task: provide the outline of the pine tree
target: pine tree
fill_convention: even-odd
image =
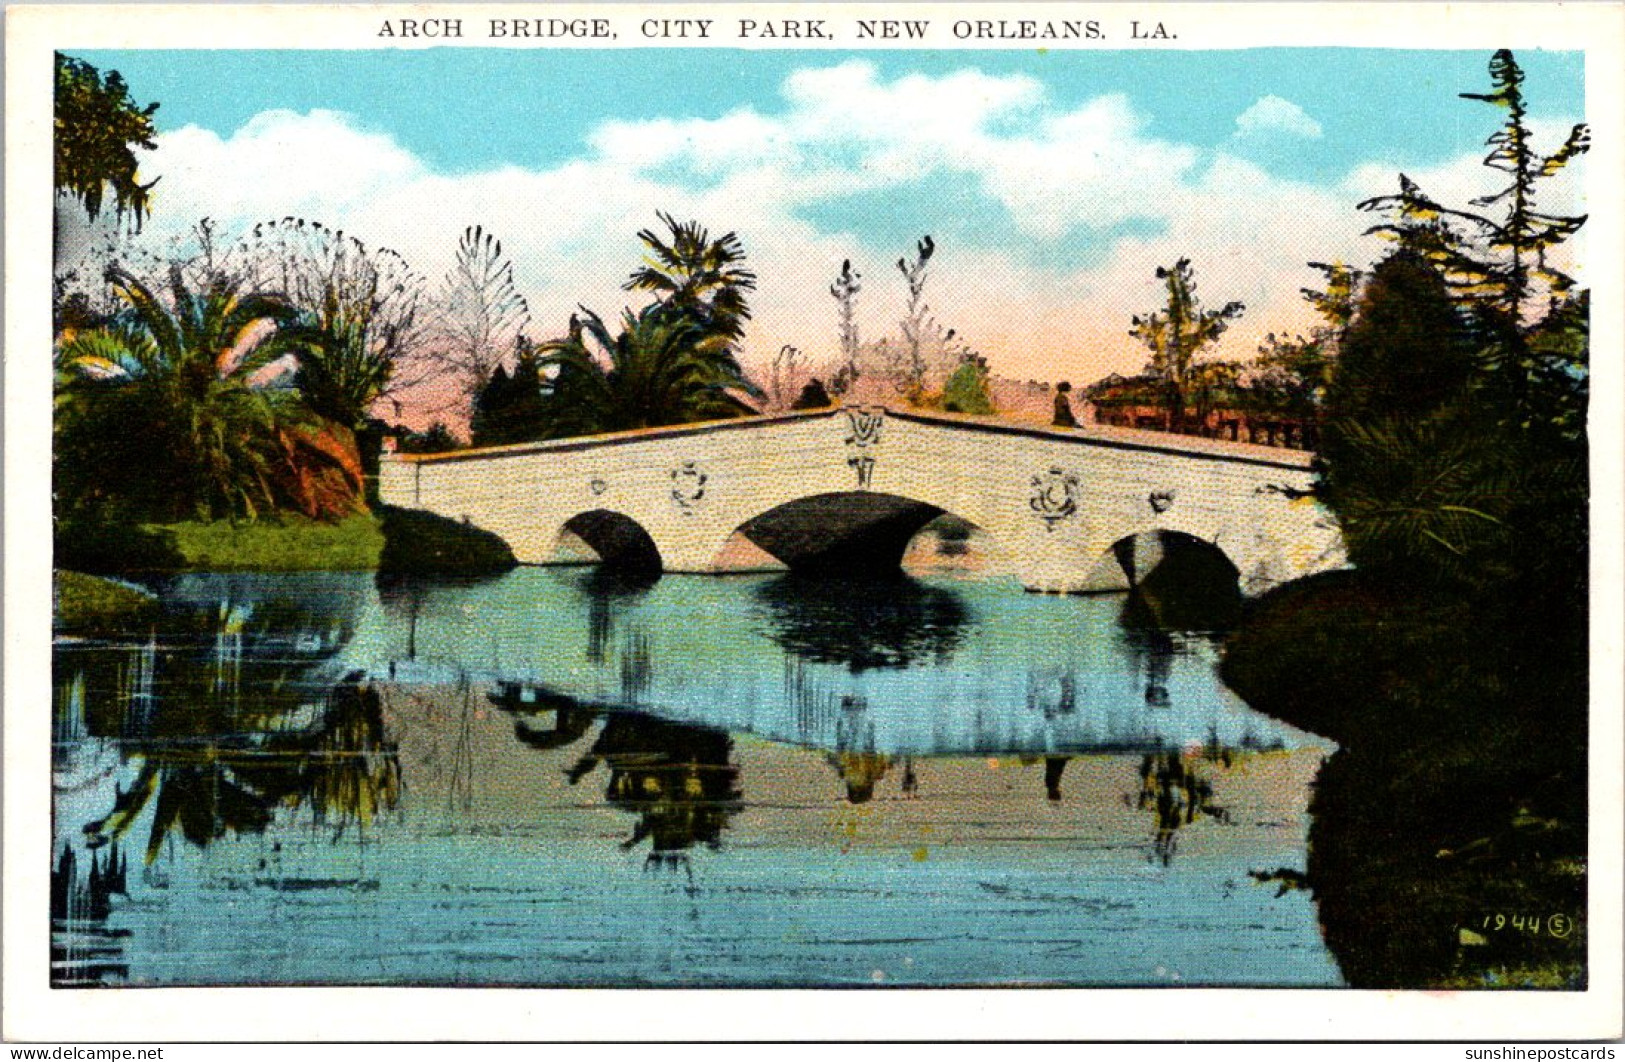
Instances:
[[[1484,164],[1509,176],[1509,182],[1497,192],[1471,200],[1474,208],[1500,207],[1498,214],[1452,209],[1428,197],[1414,181],[1400,174],[1400,193],[1366,200],[1359,209],[1386,214],[1390,220],[1368,231],[1396,240],[1406,249],[1423,255],[1442,270],[1455,293],[1467,302],[1502,315],[1513,327],[1522,329],[1543,293],[1555,302],[1572,290],[1574,280],[1548,263],[1548,253],[1569,239],[1585,222],[1587,217],[1552,214],[1537,210],[1538,183],[1553,176],[1590,148],[1589,127],[1583,123],[1574,125],[1561,147],[1548,156],[1534,150],[1522,88],[1525,77],[1510,50],[1497,51],[1488,65],[1493,88],[1489,93],[1460,93],[1461,97],[1504,109],[1507,118],[1489,139]]]

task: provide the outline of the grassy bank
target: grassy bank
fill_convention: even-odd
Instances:
[[[1351,985],[1363,988],[1581,987],[1585,983],[1586,819],[1586,703],[1583,676],[1536,666],[1465,605],[1441,605],[1366,583],[1350,571],[1290,584],[1256,604],[1228,641],[1222,676],[1253,707],[1339,742],[1314,783],[1307,873],[1327,941]]]
[[[380,507],[381,531],[384,543],[377,565],[382,573],[409,575],[482,575],[504,572],[516,566],[517,562],[509,547],[499,536],[474,526],[422,511],[387,507]]]
[[[132,526],[78,525],[57,528],[55,564],[61,569],[107,574],[184,571],[305,571],[376,570],[409,575],[466,575],[504,572],[518,563],[505,543],[497,536],[477,527],[424,512],[380,506],[376,512],[359,514],[333,523],[286,515],[253,521],[186,522]]]
[[[87,634],[129,630],[132,626],[155,617],[159,611],[156,597],[143,589],[113,580],[71,571],[59,571],[54,574],[54,607],[53,626],[61,632]]]
[[[359,514],[331,524],[292,516],[236,524],[226,521],[148,525],[142,530],[165,538],[174,548],[180,569],[220,571],[370,570],[376,568],[385,542],[379,518],[371,514]]]

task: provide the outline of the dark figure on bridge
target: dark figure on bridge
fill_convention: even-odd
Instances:
[[[1053,426],[1075,428],[1079,426],[1071,407],[1068,395],[1071,390],[1071,384],[1065,380],[1056,385],[1056,392],[1054,402]]]

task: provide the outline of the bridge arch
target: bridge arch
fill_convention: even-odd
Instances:
[[[659,573],[663,567],[662,555],[654,539],[639,521],[623,513],[608,509],[593,509],[578,513],[563,522],[554,538],[552,560],[569,559],[573,539],[583,544],[595,554],[600,565],[626,571]]]
[[[1163,629],[1203,630],[1227,628],[1237,617],[1243,594],[1243,571],[1236,561],[1217,541],[1178,530],[1158,527],[1118,538],[1098,561],[1095,581],[1100,582],[1099,568],[1115,566],[1121,574],[1122,584],[1131,594],[1128,606],[1136,624]]]
[[[984,525],[940,504],[897,493],[855,490],[813,493],[758,507],[716,544],[716,553],[739,536],[793,571],[847,575],[885,574],[898,571],[911,543],[921,531],[943,516],[952,516],[955,523],[982,535],[995,553],[1004,553],[1004,544]]]
[[[1215,577],[1240,581],[1243,576],[1245,559],[1228,548],[1222,537],[1188,523],[1170,521],[1129,529],[1122,529],[1107,537],[1110,544],[1093,558],[1097,569],[1104,565],[1114,565],[1121,570],[1127,588],[1133,588],[1144,582],[1166,560],[1173,560],[1180,569],[1188,569],[1193,561],[1204,573]]]

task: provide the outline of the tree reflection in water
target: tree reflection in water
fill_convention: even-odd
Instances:
[[[737,784],[740,769],[730,761],[734,743],[725,732],[711,728],[670,722],[636,712],[614,712],[609,717],[589,751],[565,773],[573,785],[604,763],[611,774],[604,794],[611,805],[638,816],[631,835],[620,847],[631,850],[647,838],[652,846],[645,864],[676,868],[685,864],[687,850],[698,844],[717,850],[730,819],[742,809],[742,794]]]
[[[799,575],[793,572],[760,585],[755,591],[756,611],[774,640],[793,655],[810,662],[843,665],[853,672],[885,668],[904,668],[919,660],[947,661],[958,648],[971,615],[959,594],[949,587],[925,584],[902,574],[860,580]]]
[[[590,728],[598,712],[584,706],[574,699],[533,685],[515,682],[501,682],[487,697],[492,704],[513,716],[515,737],[522,743],[541,752],[562,748],[582,738]]]
[[[109,928],[106,923],[112,910],[112,896],[127,896],[127,862],[115,842],[102,852],[91,852],[86,873],[80,874],[80,860],[70,845],[64,844],[50,881],[51,943],[51,982],[54,986],[91,985],[128,976],[128,965],[124,960],[123,943],[130,931]]]
[[[1158,625],[1156,616],[1138,593],[1131,593],[1125,603],[1120,619],[1122,637],[1131,654],[1137,661],[1144,680],[1144,700],[1148,708],[1162,710],[1173,706],[1169,685],[1174,660],[1182,651],[1171,631]]]
[[[1220,765],[1227,770],[1232,762],[1232,750],[1214,744],[1206,747],[1199,756],[1186,756],[1176,751],[1150,753],[1143,756],[1139,769],[1140,784],[1136,806],[1153,814],[1156,827],[1148,860],[1170,866],[1177,847],[1178,830],[1196,822],[1199,816],[1206,816],[1222,823],[1230,823],[1229,810],[1214,804],[1214,790],[1205,768]]]
[[[395,808],[400,796],[400,767],[395,745],[385,737],[379,694],[356,672],[330,691],[317,723],[311,728],[279,729],[269,724],[262,729],[176,734],[124,742],[124,754],[142,764],[130,789],[117,788],[110,813],[83,826],[87,843],[94,849],[124,836],[149,805],[154,811],[144,858],[151,864],[172,832],[201,848],[227,835],[264,832],[278,808],[309,809],[316,824],[332,827],[340,835],[349,824],[366,825],[381,812]]]
[[[834,750],[826,754],[826,760],[833,767],[844,784],[847,800],[854,805],[866,803],[873,798],[875,787],[888,771],[892,760],[876,751],[875,731],[867,700],[861,696],[847,695],[841,698],[841,710],[836,722]]]
[[[855,805],[867,803],[873,798],[875,787],[888,772],[892,762],[889,757],[876,753],[862,753],[845,752],[828,754],[826,758],[836,770],[844,785],[848,802]]]
[[[660,578],[659,568],[620,567],[608,565],[596,565],[584,569],[576,586],[587,602],[588,635],[587,644],[587,659],[593,663],[600,664],[606,660],[617,622],[641,601]]]
[[[1044,781],[1047,799],[1052,802],[1060,802],[1063,798],[1061,783],[1065,767],[1072,757],[1060,756],[1047,756],[1045,760],[1045,770]]]

